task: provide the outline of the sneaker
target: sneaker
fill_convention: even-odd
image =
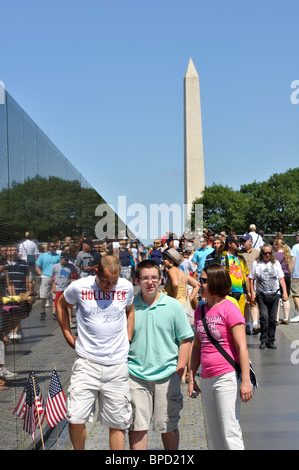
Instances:
[[[252,335],[258,335],[256,334],[260,333],[261,329],[260,326],[253,326],[252,333]]]
[[[57,314],[55,313],[53,313],[53,319],[56,320],[57,320]]]
[[[76,328],[77,325],[75,324],[77,323],[71,322],[70,325],[71,330],[72,328]]]
[[[266,349],[267,345],[266,347],[266,343],[262,342],[264,343],[260,343],[259,349]]]
[[[277,346],[273,343],[268,343],[266,344],[267,348],[272,349],[277,349]]]
[[[46,317],[46,312],[41,312],[40,315],[40,320],[44,320]]]
[[[17,341],[22,339],[23,338],[23,334],[19,333],[10,333],[9,336],[8,336],[10,340]]]
[[[294,323],[299,322],[299,314],[297,314],[297,315],[290,319],[289,321],[292,323]]]
[[[16,378],[17,374],[9,371],[4,367],[0,369],[0,377],[6,380],[11,380],[15,378]]]
[[[251,331],[249,323],[247,326],[246,324],[246,335],[251,335]]]

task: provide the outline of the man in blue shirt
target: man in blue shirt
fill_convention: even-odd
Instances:
[[[194,254],[192,260],[192,262],[196,265],[198,278],[200,276],[201,272],[205,265],[205,261],[208,254],[212,253],[215,249],[209,246],[208,245],[208,241],[206,237],[201,237],[201,239],[199,240],[201,244],[201,248],[197,249]]]
[[[41,275],[40,296],[40,303],[41,309],[40,318],[41,320],[45,319],[46,315],[45,309],[46,305],[46,301],[51,298],[51,280],[52,266],[57,263],[60,263],[60,255],[56,253],[56,244],[53,242],[49,242],[48,252],[41,254],[38,258],[36,262],[36,270],[40,277]],[[54,305],[52,305],[53,315],[54,313]]]

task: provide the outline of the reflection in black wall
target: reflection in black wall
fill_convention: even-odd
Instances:
[[[47,178],[37,176],[28,180],[24,183],[13,182],[10,188],[3,189],[0,193],[0,218],[1,236],[0,243],[13,242],[18,242],[23,238],[26,231],[30,231],[30,236],[39,241],[47,241],[54,237],[64,240],[66,236],[83,236],[94,237],[96,220],[95,215],[95,209],[97,205],[105,202],[93,188],[82,188],[79,181],[68,181],[52,176]]]
[[[73,352],[64,340],[57,322],[52,314],[52,305],[47,308],[47,318],[42,322],[40,318],[40,302],[38,298],[30,312],[20,323],[15,332],[15,322],[7,321],[8,315],[13,315],[13,310],[7,313],[8,304],[3,305],[8,294],[6,273],[8,264],[6,259],[1,257],[1,246],[23,241],[26,232],[30,232],[30,238],[38,242],[41,251],[44,243],[54,239],[63,241],[67,237],[79,240],[83,236],[94,238],[96,225],[99,220],[95,215],[96,206],[105,202],[53,143],[6,91],[4,103],[0,103],[0,428],[3,438],[0,442],[0,449],[23,449],[32,444],[31,435],[24,436],[22,420],[13,415],[13,411],[17,404],[25,385],[29,372],[33,367],[46,399],[53,366],[57,367],[62,385],[66,387],[73,359]],[[33,288],[38,295],[40,279],[35,270],[35,261],[27,261],[28,269],[32,276]],[[4,377],[4,369],[13,375]],[[76,244],[74,250],[80,249],[80,244]],[[12,335],[18,335],[22,338],[17,340]],[[57,357],[64,358],[57,363]]]

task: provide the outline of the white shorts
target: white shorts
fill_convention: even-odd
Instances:
[[[47,299],[51,298],[51,283],[50,278],[43,276],[42,278],[41,276],[40,293],[40,298],[43,299]]]
[[[74,363],[72,373],[67,400],[67,417],[69,422],[75,424],[82,424],[93,420],[95,409],[95,402],[98,397],[99,409],[98,420],[104,425],[114,429],[128,429],[130,424],[131,412],[131,400],[129,388],[129,379],[127,363],[112,365],[102,365],[81,357],[78,357]]]

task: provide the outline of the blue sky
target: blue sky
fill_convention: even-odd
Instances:
[[[199,74],[200,81],[206,185],[221,184],[237,189],[243,184],[266,180],[274,173],[298,166],[298,136],[299,106],[291,103],[291,82],[299,80],[298,59],[298,30],[299,4],[297,0],[276,1],[264,0],[245,2],[238,0],[158,0],[146,1],[138,0],[59,0],[48,1],[32,0],[1,1],[0,54],[0,78],[7,90],[101,195],[117,210],[117,195],[127,196],[127,204],[177,203],[183,205],[184,122],[183,117],[183,81],[190,56]]]

